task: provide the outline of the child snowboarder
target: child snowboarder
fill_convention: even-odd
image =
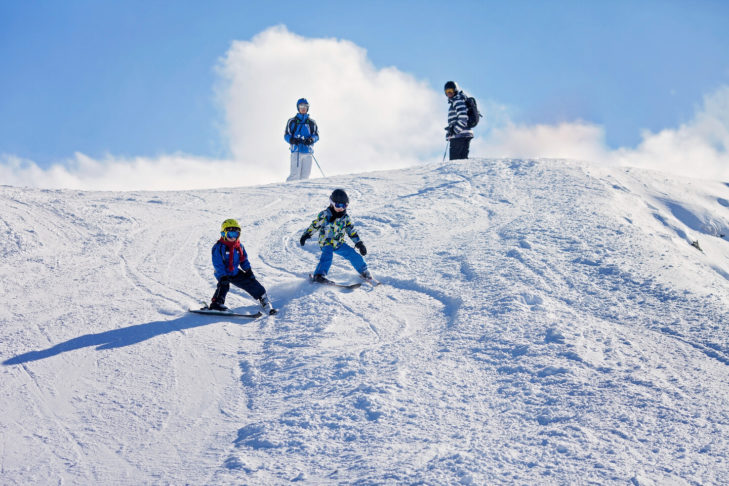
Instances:
[[[332,193],[329,200],[329,207],[320,212],[300,238],[300,243],[303,247],[307,239],[311,238],[313,231],[318,230],[319,236],[318,240],[321,251],[321,256],[313,277],[314,282],[325,283],[329,282],[326,276],[332,263],[334,252],[348,260],[363,279],[372,282],[372,276],[367,267],[366,263],[362,257],[368,252],[356,231],[346,211],[349,199],[345,191],[341,189],[335,189]],[[345,243],[345,233],[349,236],[362,256],[357,254],[352,247]]]
[[[226,219],[221,226],[221,237],[212,248],[212,261],[215,271],[215,276],[218,280],[217,288],[213,296],[209,309],[213,310],[224,311],[228,309],[224,304],[231,283],[247,292],[255,299],[259,301],[263,310],[269,314],[276,314],[277,310],[273,308],[267,296],[265,288],[258,282],[253,273],[245,249],[239,240],[241,228],[238,222],[234,219]]]

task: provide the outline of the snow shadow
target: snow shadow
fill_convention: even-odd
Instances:
[[[719,237],[723,237],[729,233],[729,224],[724,220],[714,217],[706,210],[702,208],[694,207],[668,199],[659,199],[669,210],[676,219],[692,230],[712,236]],[[678,234],[684,238],[685,233],[681,232]],[[664,221],[662,221],[665,225],[670,226]]]
[[[443,189],[443,190],[448,189],[456,185],[461,184],[465,181],[461,180],[457,180],[443,183],[439,185],[424,188],[414,193],[408,194],[398,197],[398,199],[406,199],[414,197],[424,196],[431,192],[437,191]]]
[[[222,321],[230,321],[224,316],[190,316],[186,315],[173,320],[163,321],[155,321],[95,334],[89,334],[71,339],[44,350],[31,351],[3,361],[3,365],[16,365],[48,358],[66,352],[94,346],[99,350],[119,348],[136,344],[155,337],[173,332],[207,325]]]

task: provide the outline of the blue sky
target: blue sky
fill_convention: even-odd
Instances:
[[[226,102],[220,95],[220,66],[234,41],[247,42],[273,26],[285,26],[288,32],[305,39],[336,39],[350,42],[366,51],[367,60],[377,69],[393,67],[440,93],[444,81],[453,79],[479,99],[488,116],[479,133],[485,139],[495,127],[506,122],[528,127],[581,122],[600,129],[606,149],[635,148],[644,140],[645,130],[655,133],[693,122],[706,97],[729,84],[729,2],[715,1],[584,1],[317,2],[304,6],[299,2],[71,1],[0,2],[0,155],[17,157],[45,168],[72,158],[77,151],[97,160],[104,157],[155,157],[177,153],[216,159],[230,158],[232,152]],[[265,79],[254,86],[240,80],[248,91],[257,93],[263,101],[280,95],[270,90]],[[384,112],[394,96],[384,87],[378,102]],[[445,99],[432,116],[443,124]],[[283,73],[295,87],[298,72]],[[297,55],[296,63],[306,60],[306,53]],[[311,100],[313,117],[317,101]]]

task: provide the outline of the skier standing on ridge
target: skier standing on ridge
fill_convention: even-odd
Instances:
[[[316,122],[308,115],[309,107],[309,102],[304,98],[297,100],[297,114],[287,121],[284,137],[285,141],[290,144],[290,174],[287,179],[289,181],[308,179],[311,171],[313,155],[313,144],[319,140],[318,129]]]
[[[318,230],[319,235],[318,240],[321,251],[320,259],[312,278],[316,283],[331,283],[326,277],[332,263],[334,252],[347,259],[362,278],[376,285],[362,256],[368,254],[366,248],[356,231],[350,218],[346,211],[349,201],[347,194],[343,189],[335,189],[329,199],[329,206],[324,210],[320,212],[300,238],[300,243],[303,247],[307,239],[311,237],[314,231]],[[354,249],[345,242],[345,233],[354,243],[361,256],[356,253]]]
[[[467,97],[454,81],[447,81],[444,86],[444,92],[448,99],[449,106],[448,115],[448,126],[445,127],[446,133],[446,138],[450,143],[450,160],[467,159],[469,153],[470,143],[474,135],[469,124],[468,110],[466,102]]]
[[[263,310],[269,314],[274,314],[278,311],[273,308],[269,300],[265,289],[258,281],[254,275],[244,247],[240,242],[241,227],[235,219],[226,219],[221,226],[221,237],[212,248],[212,261],[215,271],[215,276],[218,280],[217,288],[209,306],[210,310],[225,311],[229,310],[224,304],[231,283],[247,292],[255,299],[259,301]]]

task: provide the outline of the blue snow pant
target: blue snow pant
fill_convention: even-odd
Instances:
[[[245,276],[244,272],[239,270],[235,276],[231,276],[226,279],[222,279],[218,281],[217,288],[212,299],[212,302],[220,304],[224,304],[231,283],[236,286],[242,289],[252,296],[256,300],[260,299],[266,292],[265,288],[258,282],[252,272],[251,272],[249,276]]]
[[[326,275],[328,272],[332,263],[334,252],[348,260],[357,272],[361,273],[367,270],[367,266],[363,258],[351,247],[345,243],[343,243],[335,250],[333,246],[327,245],[321,248],[321,255],[320,260],[316,268],[315,273],[316,274]]]

